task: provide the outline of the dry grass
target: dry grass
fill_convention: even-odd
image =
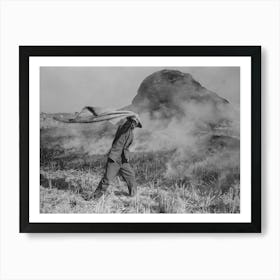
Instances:
[[[105,195],[98,201],[91,200],[87,201],[83,198],[85,194],[91,194],[97,186],[103,174],[106,161],[104,154],[88,153],[89,145],[98,145],[102,144],[100,139],[95,139],[92,131],[90,135],[86,135],[87,129],[75,132],[72,138],[70,131],[63,128],[57,128],[41,127],[41,143],[40,158],[41,170],[40,193],[40,212],[45,213],[240,213],[240,181],[239,158],[239,146],[226,146],[227,139],[216,142],[211,146],[201,145],[201,149],[181,150],[177,149],[153,152],[137,152],[132,155],[131,163],[135,171],[138,188],[136,197],[132,198],[128,196],[128,190],[126,185],[122,180],[118,179],[111,185]],[[64,144],[81,138],[81,134],[83,141],[69,147]],[[109,144],[103,145],[108,148]]]
[[[129,197],[126,184],[118,178],[115,181],[109,188],[105,195],[97,202],[93,200],[87,201],[83,199],[83,194],[91,194],[97,186],[99,181],[102,177],[103,167],[99,162],[105,163],[105,158],[101,159],[99,155],[94,162],[92,158],[91,166],[86,168],[74,169],[66,169],[62,170],[51,162],[50,165],[41,168],[41,206],[40,208],[42,213],[239,213],[239,175],[231,170],[226,166],[228,175],[223,170],[219,170],[212,163],[210,168],[209,163],[194,163],[187,171],[191,176],[179,177],[171,176],[167,178],[167,170],[166,166],[167,158],[170,158],[170,152],[166,153],[151,153],[134,155],[132,163],[136,172],[136,176],[138,184],[137,195],[133,198]],[[215,173],[213,169],[220,173]],[[66,164],[71,165],[70,161]]]

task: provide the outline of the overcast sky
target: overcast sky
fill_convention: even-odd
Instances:
[[[115,108],[120,108],[130,104],[144,78],[156,71],[164,69],[165,67],[40,67],[40,106],[41,112],[74,112],[79,111],[85,106],[95,106]],[[234,104],[239,105],[240,97],[240,72],[239,67],[166,67],[168,69],[179,70],[186,73],[190,73],[194,79],[201,83],[205,87],[210,90],[225,98]]]

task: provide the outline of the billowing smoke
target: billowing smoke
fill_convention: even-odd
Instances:
[[[54,120],[50,117],[47,121],[45,120],[41,120],[41,147],[52,149],[62,149],[66,153],[82,153],[86,155],[103,154],[107,153],[111,145],[115,127],[107,123],[85,124],[68,124],[60,123]]]
[[[137,129],[135,133],[136,135],[136,140],[133,149],[134,151],[145,152],[162,150],[181,149],[194,149],[202,140],[214,135],[217,135],[233,137],[239,140],[239,112],[227,104],[215,108],[210,104],[200,104],[196,102],[189,102],[181,105],[184,113],[179,116],[175,116],[170,119],[170,118],[161,117],[166,114],[162,111],[155,113],[151,116],[151,113],[145,113],[141,115],[143,125],[143,129]]]
[[[163,70],[152,75],[143,81],[131,106],[126,107],[139,113],[143,125],[142,129],[135,129],[135,141],[130,150],[135,153],[145,153],[159,151],[174,151],[166,165],[167,169],[166,176],[186,176],[198,170],[205,165],[210,165],[215,169],[219,169],[219,166],[237,166],[239,162],[239,110],[227,101],[214,93],[206,90],[189,75],[175,71]],[[70,153],[78,151],[88,155],[101,154],[106,154],[110,149],[117,126],[107,122],[95,124],[61,124],[50,118],[45,118],[41,120],[41,146],[52,148],[59,147]]]
[[[214,109],[213,106],[206,104],[199,104],[195,102],[190,102],[181,106],[184,110],[184,114],[178,117],[168,118],[162,117],[164,111],[155,112],[152,116],[149,112],[141,114],[141,120],[143,125],[143,129],[135,129],[135,140],[131,151],[140,152],[146,152],[162,150],[179,149],[185,147],[194,148],[198,140],[215,134],[239,137],[239,131],[238,110],[234,117],[233,110],[228,110],[226,105]],[[49,135],[54,141],[49,141],[49,145],[54,145],[59,144],[65,149],[82,149],[85,153],[94,154],[101,154],[106,152],[110,147],[115,132],[117,127],[108,123],[88,124],[61,124],[55,121],[49,121]],[[42,121],[42,127],[46,129],[45,121]]]

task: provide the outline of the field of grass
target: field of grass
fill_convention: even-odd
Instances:
[[[137,189],[137,195],[132,198],[128,196],[128,190],[126,185],[118,176],[104,196],[98,201],[84,199],[85,195],[90,194],[94,191],[103,175],[106,159],[106,155],[90,154],[83,149],[73,148],[66,149],[57,144],[53,145],[46,145],[43,138],[47,135],[41,132],[41,150],[40,155],[41,163],[40,186],[40,213],[240,213],[240,181],[239,158],[239,148],[223,145],[207,147],[196,152],[181,151],[177,149],[153,152],[140,152],[132,154],[131,163],[136,173]]]

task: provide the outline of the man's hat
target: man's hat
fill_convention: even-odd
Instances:
[[[137,123],[136,127],[142,128],[142,124],[140,120],[140,117],[139,116],[135,114],[134,116],[128,117],[132,120],[133,120]]]

